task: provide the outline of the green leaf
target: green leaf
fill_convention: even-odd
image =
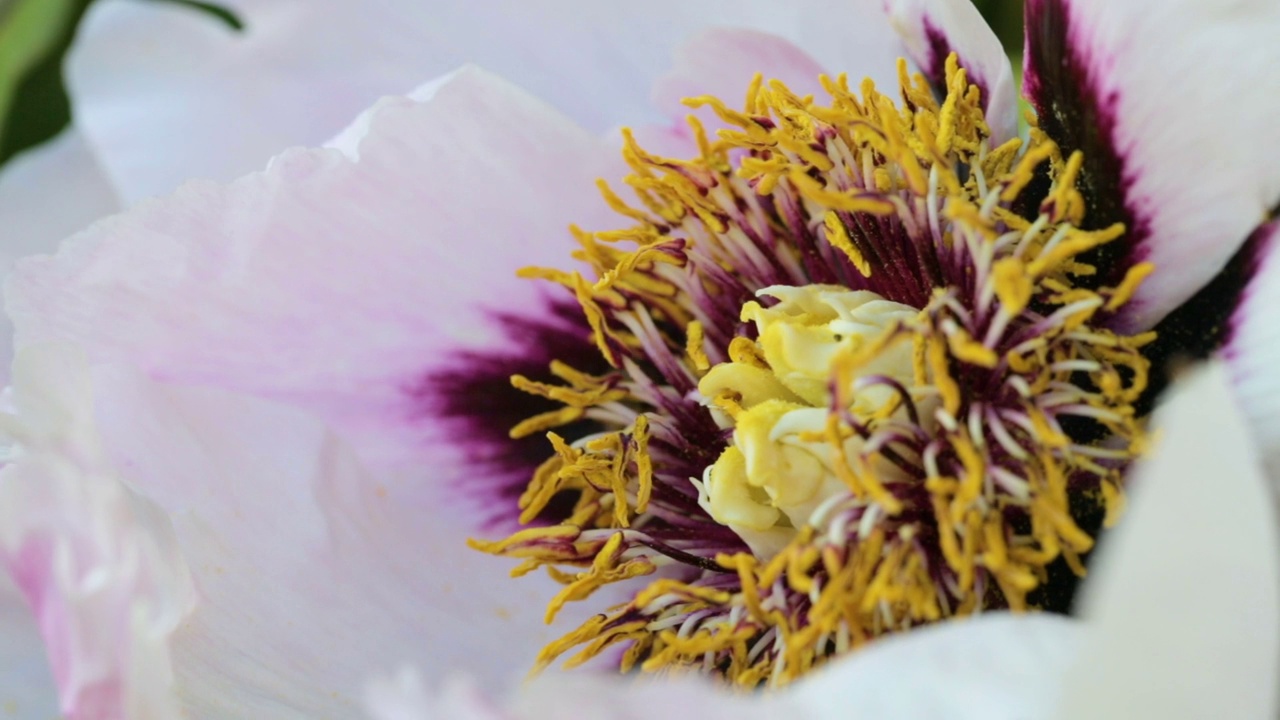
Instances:
[[[70,42],[76,23],[91,0],[9,0],[0,11],[0,165],[20,150],[52,137],[65,126],[68,116],[65,97],[61,94],[60,71],[60,56]],[[41,91],[42,81],[52,74],[57,86],[55,92]]]
[[[0,167],[20,151],[51,139],[71,121],[72,108],[63,83],[62,70],[63,59],[74,38],[76,27],[93,0],[0,0]],[[198,0],[155,0],[186,6],[224,24],[232,30],[241,31],[245,25],[234,12],[215,3]]]

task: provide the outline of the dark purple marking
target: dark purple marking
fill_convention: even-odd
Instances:
[[[929,47],[929,55],[921,69],[929,83],[936,97],[943,99],[947,94],[946,71],[946,60],[954,50],[945,33],[926,16],[922,19],[925,36]],[[966,70],[968,81],[979,88],[984,110],[989,110],[991,98],[985,79],[973,68],[966,64],[963,56],[958,56],[959,65]]]
[[[1025,13],[1024,92],[1036,111],[1041,129],[1061,147],[1064,157],[1077,150],[1084,152],[1084,163],[1077,185],[1088,207],[1082,228],[1096,230],[1122,221],[1127,229],[1125,236],[1082,255],[1080,260],[1098,267],[1097,275],[1078,278],[1079,284],[1093,288],[1118,284],[1129,267],[1143,259],[1143,245],[1150,236],[1149,220],[1131,194],[1133,169],[1128,167],[1116,143],[1116,93],[1101,94],[1097,69],[1073,34],[1067,0],[1027,0]]]
[[[1216,279],[1224,274],[1233,271],[1237,273],[1234,286],[1236,293],[1234,298],[1227,296],[1221,304],[1230,304],[1230,315],[1225,324],[1225,335],[1221,341],[1228,356],[1233,353],[1231,346],[1233,339],[1241,324],[1242,316],[1237,314],[1244,306],[1253,290],[1252,282],[1263,270],[1263,265],[1275,250],[1280,242],[1280,203],[1268,212],[1269,219],[1254,229],[1244,244]],[[1232,266],[1238,262],[1242,265],[1238,270],[1234,270]]]
[[[542,432],[516,441],[509,438],[509,430],[521,421],[536,414],[557,409],[560,404],[516,390],[509,381],[514,373],[534,380],[562,384],[549,373],[550,362],[555,358],[581,371],[600,375],[610,370],[591,340],[591,332],[576,302],[567,297],[559,297],[525,315],[503,311],[493,313],[493,323],[503,331],[507,344],[490,349],[460,351],[439,366],[447,368],[431,372],[409,391],[424,414],[444,421],[456,446],[463,449],[472,466],[465,482],[457,488],[458,494],[476,507],[484,521],[480,531],[514,531],[520,511],[516,503],[537,467],[551,455],[551,449]],[[555,430],[569,441],[593,431],[593,423],[580,422]],[[570,507],[553,504],[541,519],[550,522],[565,518]]]
[[[1137,406],[1140,412],[1148,412],[1171,379],[1169,371],[1179,360],[1190,361],[1205,359],[1224,346],[1230,354],[1229,343],[1238,326],[1238,318],[1234,315],[1248,297],[1250,281],[1257,275],[1264,260],[1273,249],[1280,226],[1280,220],[1273,219],[1256,228],[1218,274],[1192,297],[1164,318],[1156,327],[1157,339],[1144,349],[1144,354],[1152,363],[1153,371],[1149,387]],[[1280,207],[1272,211],[1273,218]]]

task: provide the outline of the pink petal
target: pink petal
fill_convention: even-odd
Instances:
[[[582,618],[567,614],[562,627],[546,629],[539,622],[554,585],[546,578],[507,579],[508,564],[463,546],[499,508],[515,510],[489,483],[510,460],[507,417],[483,417],[494,388],[465,385],[481,380],[510,392],[508,367],[519,362],[547,364],[547,339],[583,344],[586,331],[557,316],[545,290],[513,275],[522,264],[558,262],[569,252],[568,222],[602,227],[608,212],[592,186],[597,174],[614,175],[615,150],[488,74],[466,69],[441,84],[425,103],[387,100],[366,120],[364,141],[337,149],[288,152],[262,172],[225,186],[196,182],[165,199],[142,204],[69,240],[57,257],[25,261],[8,290],[21,341],[70,336],[86,343],[99,366],[99,413],[115,466],[170,513],[199,592],[200,604],[172,641],[178,691],[184,706],[202,717],[278,717],[348,715],[360,697],[359,681],[388,662],[410,661],[433,672],[464,669],[491,687],[530,666],[537,649]],[[504,436],[500,449],[484,445],[474,423]]]
[[[1082,642],[1078,664],[1067,680],[1068,691],[1060,718],[1268,718],[1276,714],[1277,653],[1280,649],[1280,553],[1273,491],[1262,472],[1224,368],[1215,364],[1201,370],[1175,390],[1155,419],[1163,431],[1155,454],[1139,467],[1133,481],[1132,509],[1123,523],[1104,540],[1080,601],[1089,632]]]
[[[812,94],[822,99],[827,96],[818,80],[820,75],[847,72],[855,82],[870,75],[879,83],[896,84],[895,62],[902,49],[878,13],[869,13],[871,3],[851,3],[852,7],[868,16],[849,26],[859,28],[865,42],[849,41],[850,49],[837,59],[840,64],[823,66],[806,49],[779,35],[752,30],[721,28],[708,29],[689,39],[676,49],[673,68],[656,82],[653,91],[654,104],[669,117],[679,120],[692,111],[682,103],[682,99],[704,95],[713,95],[729,103],[731,107],[739,107],[754,75],[761,72],[765,80],[781,80],[799,95]]]
[[[647,103],[649,86],[669,67],[672,48],[701,30],[719,24],[777,32],[811,50],[828,67],[863,72],[847,59],[860,57],[868,43],[883,47],[881,24],[862,22],[875,12],[873,1],[807,0],[781,4],[767,0],[721,0],[586,4],[565,0],[507,0],[482,6],[457,0],[390,0],[355,4],[341,0],[259,0],[230,3],[247,27],[240,34],[186,7],[133,0],[105,0],[92,6],[70,60],[69,81],[79,124],[91,140],[127,201],[167,192],[191,176],[227,180],[258,168],[265,159],[291,145],[322,143],[381,95],[404,93],[424,80],[470,62],[479,63],[530,90],[596,132],[623,123],[653,122],[660,119]]]
[[[998,144],[1017,134],[1017,93],[1009,60],[999,40],[969,0],[885,0],[893,25],[902,38],[910,57],[929,79],[945,95],[945,61],[952,52],[956,53],[961,67],[966,68],[969,79],[981,88],[984,106],[994,139]]]
[[[1140,288],[1123,321],[1132,328],[1149,328],[1189,297],[1218,272],[1280,197],[1280,124],[1274,122],[1280,96],[1266,89],[1280,86],[1280,6],[1270,0],[1119,2],[1100,0],[1036,0],[1028,4],[1024,88],[1039,112],[1042,127],[1068,151],[1082,149],[1086,155],[1086,198],[1090,204],[1087,222],[1101,227],[1120,220],[1130,227],[1127,239],[1106,257],[1115,272],[1103,272],[1101,282],[1114,283],[1133,262],[1152,261],[1158,269]]]
[[[822,96],[823,91],[818,79],[826,70],[803,50],[782,37],[759,31],[721,28],[714,28],[702,32],[676,49],[673,69],[656,82],[653,89],[654,104],[671,118],[682,118],[692,112],[682,101],[686,98],[709,95],[723,99],[733,107],[739,108],[754,74],[761,73],[766,81],[776,79],[784,82],[800,95],[811,94]],[[868,62],[864,72],[883,71],[886,62]]]
[[[158,720],[173,717],[175,710],[169,682],[172,676],[166,639],[191,607],[193,596],[185,565],[177,557],[173,535],[167,519],[149,502],[123,485],[103,457],[91,417],[92,400],[88,395],[88,367],[82,354],[66,345],[51,344],[22,349],[15,362],[14,383],[19,416],[5,418],[6,430],[16,438],[20,452],[0,473],[0,560],[33,612],[45,644],[57,685],[60,711],[73,720]]]
[[[24,339],[65,335],[88,343],[96,355],[130,359],[164,378],[226,387],[280,399],[317,411],[349,435],[369,462],[413,468],[435,467],[434,485],[464,482],[475,476],[474,453],[487,450],[458,443],[458,428],[441,424],[442,380],[460,389],[469,372],[489,370],[497,383],[508,389],[506,365],[491,369],[476,362],[475,350],[491,349],[493,359],[530,350],[530,343],[572,332],[554,313],[546,285],[513,277],[522,265],[562,263],[572,244],[567,227],[574,220],[592,228],[616,223],[593,186],[597,175],[615,176],[616,151],[492,76],[473,69],[459,73],[425,104],[389,99],[380,107],[354,162],[335,150],[292,151],[276,159],[269,169],[226,186],[194,182],[169,199],[148,203],[95,227],[66,244],[57,258],[26,261],[10,286],[9,308]],[[520,358],[544,372],[553,348],[532,346],[538,354]]]

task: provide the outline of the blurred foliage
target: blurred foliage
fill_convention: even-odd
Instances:
[[[73,111],[63,83],[63,59],[74,38],[75,30],[93,0],[0,0],[0,167],[19,152],[53,138],[70,122]],[[231,12],[213,3],[196,0],[154,0],[186,5],[205,12],[238,30],[243,28],[242,21]]]
[[[74,37],[75,29],[93,0],[0,0],[0,166],[17,153],[54,137],[69,123],[73,112],[63,84],[63,58]],[[973,0],[1013,56],[1021,54],[1022,0]],[[235,15],[213,3],[200,0],[152,0],[186,5],[206,12],[236,29],[242,29],[242,24]]]
[[[1023,49],[1023,0],[973,0],[975,4],[998,36],[1008,54],[1013,57],[1020,57]]]
[[[20,150],[47,140],[57,134],[68,121],[70,108],[61,80],[61,59],[72,39],[75,27],[92,0],[10,0],[0,13],[0,166]]]

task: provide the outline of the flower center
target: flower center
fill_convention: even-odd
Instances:
[[[810,517],[823,503],[849,489],[839,478],[837,453],[845,457],[861,455],[866,444],[856,436],[844,439],[838,449],[831,446],[825,432],[832,402],[831,381],[838,361],[851,356],[890,328],[914,318],[919,312],[909,306],[885,300],[873,292],[832,285],[811,285],[800,287],[775,286],[758,291],[760,296],[778,301],[768,309],[753,301],[743,307],[741,319],[754,325],[759,341],[738,338],[729,345],[730,361],[713,366],[699,382],[699,392],[716,410],[717,423],[733,429],[733,442],[704,474],[700,504],[716,521],[731,527],[762,558],[770,558],[796,537],[797,529],[810,525]],[[901,345],[864,368],[849,391],[854,401],[849,410],[861,418],[890,414],[901,408],[897,392],[913,384],[910,348]]]
[[[746,686],[786,684],[833,656],[887,633],[988,609],[1038,607],[1047,578],[1065,568],[1083,574],[1082,556],[1093,547],[1090,518],[1119,515],[1125,467],[1146,445],[1134,404],[1147,384],[1147,362],[1138,350],[1154,335],[1117,335],[1106,323],[1153,268],[1136,264],[1116,287],[1086,288],[1076,280],[1097,273],[1084,254],[1123,235],[1124,227],[1079,230],[1086,208],[1074,185],[1083,157],[1065,157],[1033,126],[1029,140],[992,145],[976,88],[952,55],[947,64],[947,95],[941,102],[900,63],[901,106],[866,81],[856,94],[844,78],[822,80],[831,100],[825,105],[757,77],[740,112],[711,97],[689,101],[712,109],[723,125],[713,141],[693,117],[698,157],[682,161],[647,153],[625,132],[631,204],[602,181],[604,200],[634,224],[623,230],[575,233],[592,276],[538,267],[521,274],[558,283],[574,295],[609,372],[596,376],[553,362],[557,385],[513,377],[514,386],[562,405],[513,427],[512,438],[546,433],[549,454],[520,501],[524,521],[532,520],[557,497],[574,501],[572,516],[550,527],[529,527],[499,542],[472,542],[478,549],[523,560],[514,575],[544,568],[565,587],[550,603],[548,621],[568,602],[586,600],[605,585],[661,573],[624,605],[608,609],[544,650],[538,667],[577,647],[571,666],[622,644],[621,670],[701,670]],[[586,438],[563,437],[555,432],[583,419],[606,429]]]

